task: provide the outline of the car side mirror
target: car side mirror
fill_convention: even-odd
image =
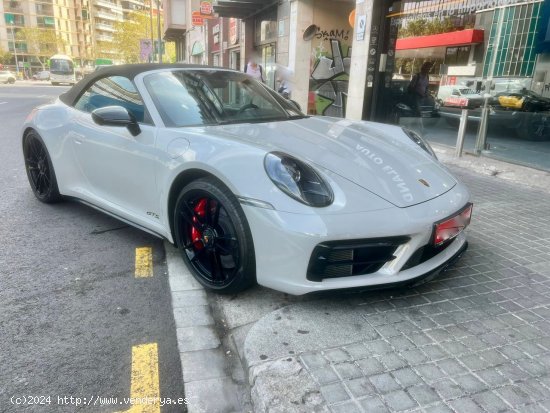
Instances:
[[[104,126],[115,126],[126,127],[133,136],[137,136],[142,132],[134,115],[125,108],[121,106],[107,106],[96,109],[91,113],[93,121],[99,125]]]

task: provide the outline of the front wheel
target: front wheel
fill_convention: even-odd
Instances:
[[[197,281],[210,290],[224,294],[236,293],[246,289],[255,283],[255,258],[252,237],[245,215],[236,197],[222,184],[214,178],[201,178],[189,184],[182,189],[176,203],[174,211],[174,225],[176,242],[184,260]]]
[[[14,84],[15,83],[15,79],[11,78],[10,77],[9,82],[10,84]]]
[[[62,199],[59,192],[55,174],[51,160],[47,150],[40,136],[35,131],[31,131],[24,136],[23,141],[23,151],[26,171],[31,188],[34,194],[39,201],[46,203],[58,202]]]

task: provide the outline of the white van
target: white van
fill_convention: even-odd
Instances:
[[[459,85],[443,85],[438,88],[437,100],[441,106],[466,106],[470,108],[481,106],[483,103],[483,97],[468,87]]]

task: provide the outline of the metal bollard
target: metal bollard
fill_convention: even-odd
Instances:
[[[461,157],[463,151],[464,141],[468,117],[468,109],[463,108],[461,113],[460,122],[457,139],[455,151],[455,157]]]

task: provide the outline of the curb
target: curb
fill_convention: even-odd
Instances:
[[[185,395],[188,400],[187,408],[189,413],[242,412],[243,410],[238,395],[241,390],[232,377],[226,361],[226,356],[214,322],[206,291],[193,277],[185,265],[177,249],[165,241],[166,260],[168,269],[168,276],[175,322],[178,347],[182,366]]]

